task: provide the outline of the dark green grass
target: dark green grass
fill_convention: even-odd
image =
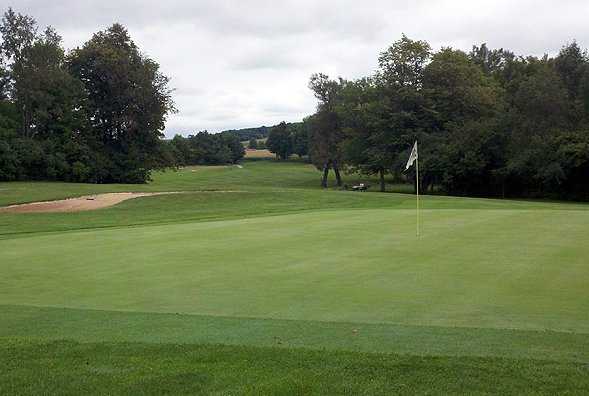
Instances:
[[[2,339],[0,343],[0,394],[26,394],[203,394],[348,394],[385,395],[401,393],[406,394],[515,394],[586,394],[589,390],[589,366],[580,363],[464,357],[425,357],[309,350],[209,345],[191,345],[124,343],[78,343],[71,341],[42,342]]]

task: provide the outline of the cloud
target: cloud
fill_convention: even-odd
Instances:
[[[412,1],[370,0],[363,2],[348,0],[331,1],[299,0],[272,1],[268,0],[166,0],[86,0],[13,0],[14,4],[1,0],[4,9],[10,6],[37,19],[41,25],[53,25],[64,37],[66,49],[82,45],[95,32],[115,22],[123,23],[142,50],[160,63],[163,72],[170,77],[179,113],[169,117],[165,134],[189,133],[205,129],[215,132],[224,129],[276,124],[281,121],[296,121],[313,112],[316,103],[306,84],[311,73],[322,71],[333,76],[354,78],[370,74],[376,69],[377,54],[405,33],[411,38],[427,40],[435,50],[445,45],[469,51],[473,44],[488,43],[490,47],[510,49],[519,54],[555,54],[565,44],[575,39],[583,46],[589,45],[589,30],[585,28],[589,2],[576,0],[545,1],[519,0],[472,1],[416,0]]]

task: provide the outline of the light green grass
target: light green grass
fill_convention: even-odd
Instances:
[[[25,304],[97,309],[189,313],[215,315],[310,320],[559,330],[589,332],[589,301],[586,297],[586,281],[589,277],[589,244],[581,242],[589,239],[589,212],[546,210],[423,210],[423,236],[415,237],[415,212],[410,210],[366,210],[338,210],[245,219],[70,232],[0,240],[0,301],[6,304]]]
[[[589,278],[589,206],[584,204],[423,196],[422,237],[415,238],[415,196],[404,194],[359,193],[318,189],[318,171],[302,162],[246,162],[244,167],[199,167],[157,174],[149,185],[93,185],[58,183],[0,183],[0,205],[115,191],[185,191],[181,194],[134,199],[108,209],[77,213],[37,214],[0,214],[0,368],[0,393],[87,392],[119,393],[158,392],[162,386],[182,392],[255,393],[388,393],[392,391],[455,393],[587,393],[587,383],[583,381],[589,359],[589,296],[586,285]],[[224,360],[233,354],[251,362],[265,358],[299,373],[290,375],[270,364],[249,364]],[[139,365],[137,371],[117,371],[131,362]],[[398,191],[410,191],[410,186],[391,186]],[[92,361],[86,369],[78,364],[84,359]],[[371,355],[366,352],[420,356]],[[318,349],[324,352],[302,351],[291,348]],[[349,183],[366,178],[347,177]],[[234,369],[251,375],[234,375]],[[95,380],[82,379],[94,373]]]

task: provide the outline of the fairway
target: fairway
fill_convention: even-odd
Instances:
[[[197,167],[157,175],[154,182],[136,191],[181,191],[185,193],[137,198],[109,208],[89,212],[0,214],[0,313],[3,319],[0,336],[6,354],[34,360],[26,348],[41,348],[61,357],[65,371],[70,353],[86,348],[89,353],[119,355],[123,366],[128,353],[150,356],[157,344],[184,345],[197,355],[213,353],[206,345],[255,348],[251,350],[218,350],[219,356],[233,353],[294,360],[296,355],[263,348],[326,350],[325,361],[336,366],[351,359],[377,359],[369,356],[338,355],[341,351],[383,354],[391,365],[408,364],[401,356],[420,356],[427,360],[409,360],[422,368],[431,365],[460,379],[460,359],[489,358],[474,364],[507,376],[504,391],[518,393],[507,373],[529,364],[530,376],[554,376],[541,362],[561,362],[565,367],[553,369],[566,374],[554,389],[585,372],[589,356],[589,301],[585,284],[589,276],[589,210],[582,204],[476,199],[435,196],[423,197],[421,237],[415,236],[414,196],[403,194],[359,193],[317,189],[314,169],[304,163],[246,162],[243,167]],[[129,186],[96,186],[43,183],[0,183],[6,204],[63,197],[84,193],[129,190]],[[492,376],[473,374],[468,386],[452,380],[435,380],[450,392],[465,388],[497,391]],[[250,379],[240,377],[236,390],[247,393]],[[357,389],[370,389],[358,371]],[[385,393],[396,385],[384,383],[374,393]],[[92,385],[79,383],[71,389],[83,390]],[[53,344],[57,340],[68,340],[75,344]],[[55,389],[45,381],[40,389]],[[522,376],[522,385],[534,382]],[[300,359],[317,359],[314,354]],[[411,389],[420,391],[416,381]],[[547,389],[542,381],[537,389]]]

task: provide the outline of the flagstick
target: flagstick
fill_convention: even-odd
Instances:
[[[419,154],[416,159],[416,198],[417,218],[417,231],[416,233],[418,238],[420,235],[420,224],[419,203]]]

